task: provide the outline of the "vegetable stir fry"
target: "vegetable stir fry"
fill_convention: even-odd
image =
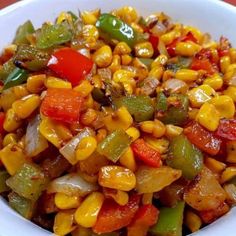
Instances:
[[[175,23],[164,13],[156,13],[145,18],[141,17],[133,7],[124,7],[103,14],[98,10],[80,12],[79,17],[71,12],[62,12],[54,22],[45,23],[37,30],[29,20],[18,28],[12,44],[6,47],[0,57],[0,72],[1,86],[0,109],[0,193],[19,214],[28,219],[60,236],[102,235],[155,236],[181,236],[196,231],[227,213],[236,202],[236,120],[235,113],[236,91],[236,49],[232,47],[228,39],[223,37],[217,42],[194,27]]]

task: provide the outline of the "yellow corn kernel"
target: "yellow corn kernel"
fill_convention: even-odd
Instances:
[[[193,56],[201,50],[201,46],[198,45],[198,44],[188,41],[190,42],[181,42],[177,43],[176,48],[176,54],[178,55],[185,56],[189,56],[189,57]]]
[[[220,58],[220,69],[222,73],[224,73],[228,70],[227,69],[231,63],[230,58],[229,56],[224,56]]]
[[[100,186],[115,189],[125,191],[129,191],[133,189],[135,187],[136,183],[136,178],[133,172],[129,169],[122,167],[112,165],[114,166],[104,166],[100,169],[99,173],[99,177],[98,181]]]
[[[215,131],[218,127],[220,119],[220,115],[215,106],[209,103],[206,103],[202,105],[197,115],[196,120],[203,126],[208,130],[211,131]]]
[[[130,24],[137,21],[138,19],[138,15],[136,9],[132,7],[128,6],[125,6],[121,8],[114,11],[113,10],[114,15],[118,16],[120,18],[127,23]]]
[[[230,56],[231,63],[236,63],[236,48],[230,48],[229,52]]]
[[[89,39],[92,38],[96,41],[99,37],[99,33],[97,28],[93,25],[92,24],[90,25],[86,24],[88,25],[84,25],[82,31],[82,35],[85,39]]]
[[[144,137],[144,138],[148,145],[156,150],[160,153],[163,154],[167,152],[169,145],[169,141],[165,138],[157,139],[152,137],[146,136],[148,137]]]
[[[227,147],[227,156],[226,161],[230,163],[236,163],[236,141],[228,141],[226,145]]]
[[[88,80],[83,80],[79,85],[73,88],[75,91],[79,92],[82,97],[87,97],[92,91],[94,87],[93,84],[92,86]]]
[[[177,71],[175,75],[176,79],[183,80],[181,81],[188,82],[192,82],[198,79],[199,75],[198,71],[187,69],[181,69]]]
[[[140,124],[140,129],[144,132],[149,133],[147,134],[152,134],[155,138],[159,138],[163,136],[164,135],[166,131],[166,127],[165,126],[161,121],[157,120],[153,121],[145,121]]]
[[[162,66],[156,66],[158,67],[153,67],[150,71],[148,75],[148,76],[158,78],[156,79],[161,80],[162,76],[163,76],[164,70]]]
[[[230,86],[225,90],[223,91],[224,95],[226,95],[230,97],[231,97],[235,104],[236,102],[236,87],[232,86]]]
[[[106,198],[111,198],[117,203],[122,206],[126,205],[127,204],[129,200],[129,196],[128,193],[120,190],[110,189],[106,189],[106,187],[104,190],[104,194]]]
[[[188,92],[188,96],[192,106],[198,108],[203,104],[211,99],[213,99],[211,98],[217,94],[213,88],[206,84],[203,85],[199,86],[195,88],[194,88]]]
[[[175,73],[174,72],[170,70],[166,70],[166,72],[165,70],[162,77],[162,81],[164,82],[170,79],[176,78],[175,77]]]
[[[55,204],[58,208],[64,210],[76,208],[80,205],[81,199],[77,196],[69,196],[63,193],[56,193],[54,198]]]
[[[79,226],[71,233],[72,235],[73,236],[91,236],[91,229],[85,228],[81,226]]]
[[[199,109],[192,108],[192,109],[188,111],[188,115],[189,119],[194,120],[195,120],[198,113]]]
[[[20,148],[24,149],[25,147],[25,134],[18,142],[17,144]]]
[[[223,78],[225,83],[228,85],[235,85],[236,68],[236,63],[229,65],[227,69],[226,73],[225,73]]]
[[[96,51],[93,56],[93,61],[100,67],[106,67],[110,65],[112,61],[112,51],[110,47],[106,45],[104,46],[103,46]]]
[[[17,144],[13,143],[11,143],[4,147],[0,152],[0,159],[6,169],[10,175],[14,175],[25,162],[26,164],[26,158],[22,148],[20,148]]]
[[[142,131],[147,133],[151,134],[154,128],[154,121],[145,121],[141,123],[140,128]]]
[[[188,26],[183,26],[183,30],[184,34],[188,34],[186,33],[191,32],[195,38],[196,38],[198,42],[202,42],[203,36],[202,32],[197,28],[196,27]]]
[[[111,64],[108,68],[114,73],[119,70],[121,69],[121,57],[118,55],[114,55],[112,59],[112,63]]]
[[[29,92],[37,94],[38,93],[42,92],[44,88],[44,84],[46,79],[46,75],[45,74],[42,74],[38,75],[30,76],[27,80],[27,85],[26,83],[27,89]]]
[[[83,107],[84,109],[93,108],[94,104],[94,102],[93,98],[91,94],[90,93],[87,97],[86,96],[84,100]]]
[[[132,142],[136,140],[140,137],[140,132],[137,128],[133,127],[131,127],[127,129],[126,132],[132,139]]]
[[[44,82],[45,87],[48,88],[68,88],[68,89],[70,88],[71,90],[72,86],[71,83],[62,79],[57,78],[52,76],[49,76]]]
[[[190,229],[192,233],[198,231],[201,227],[202,223],[201,219],[198,215],[193,212],[189,210],[187,210],[185,214],[185,218],[184,216],[185,221],[186,222],[184,222],[186,226]]]
[[[180,135],[183,131],[183,128],[178,126],[173,125],[169,124],[171,125],[166,125],[166,130],[165,135],[169,138],[173,138]]]
[[[204,84],[208,85],[213,88],[213,89],[217,91],[218,90],[222,88],[223,84],[223,78],[218,74],[214,74],[213,76],[205,79],[203,83]]]
[[[39,106],[41,101],[39,96],[34,94],[33,94],[22,98],[22,99],[16,101],[12,104],[12,108],[16,114],[19,118],[24,119],[30,116]]]
[[[78,224],[86,228],[88,228],[93,227],[96,222],[98,214],[102,206],[104,199],[104,197],[102,193],[97,192],[93,192],[85,199],[76,211],[75,214],[75,220],[77,223]]]
[[[29,95],[29,90],[28,92],[27,88],[25,84],[23,85],[14,86],[13,89],[14,93],[18,99],[26,96]]]
[[[81,123],[86,126],[90,125],[92,122],[96,120],[97,116],[97,112],[93,109],[89,108],[88,110],[87,108],[87,111],[81,115],[80,120]]]
[[[114,54],[123,55],[131,53],[131,48],[124,42],[119,42],[115,47],[114,51],[113,52]]]
[[[234,177],[236,176],[236,167],[227,167],[223,172],[221,176],[220,182],[223,183],[224,183],[230,180]]]
[[[176,30],[173,30],[169,32],[162,35],[161,35],[160,39],[161,37],[161,39],[164,43],[166,45],[170,44],[172,42],[177,38],[181,36],[181,35],[180,31]]]
[[[131,26],[136,32],[143,33],[144,31],[142,27],[137,23],[136,22],[132,22],[131,25]]]
[[[98,88],[102,88],[103,84],[103,83],[100,76],[98,75],[94,75],[91,80],[91,84],[92,83],[94,87]]]
[[[144,193],[142,199],[142,204],[144,205],[148,204],[152,204],[153,194],[154,193]]]
[[[135,55],[138,57],[147,58],[151,58],[153,56],[154,52],[152,45],[150,42],[141,42],[136,44],[134,50],[135,48]]]
[[[52,120],[44,116],[39,126],[39,130],[42,135],[50,142],[55,146],[58,148],[60,148],[63,144],[65,142],[69,140],[73,137],[70,131],[66,126],[59,122],[55,121]]]
[[[73,226],[74,220],[74,211],[60,211],[62,212],[58,212],[55,217],[54,222],[53,230],[56,235],[58,235],[63,236],[68,234],[73,231],[76,227],[77,226]]]
[[[82,171],[79,170],[77,171],[80,176],[86,181],[89,183],[91,183],[96,184],[98,180],[98,176],[96,175],[91,175],[87,173],[82,172]],[[87,160],[86,158],[85,162]]]
[[[106,138],[107,134],[107,130],[105,129],[100,129],[97,131],[97,135],[96,138],[98,143],[102,141],[102,140]]]
[[[168,57],[166,55],[162,54],[160,55],[152,62],[151,67],[152,68],[161,66],[165,66],[168,60]]]
[[[205,163],[206,167],[212,171],[212,172],[216,173],[220,173],[226,168],[226,164],[215,159],[210,157],[206,157],[205,159]]]
[[[80,16],[84,24],[90,24],[95,25],[100,14],[100,10],[98,9],[97,9],[93,11],[84,11],[80,13]]]
[[[137,168],[136,162],[134,156],[132,149],[129,147],[126,151],[120,158],[119,160],[120,164],[134,172],[135,172],[135,171]]]
[[[16,53],[17,49],[17,45],[15,44],[11,44],[7,46],[4,48],[4,54],[10,55],[14,55]]]
[[[72,17],[71,14],[70,14],[66,12],[61,12],[57,19],[56,23],[59,24],[60,24],[65,21],[66,21],[71,24],[73,23]]]
[[[17,143],[17,135],[13,133],[9,133],[6,135],[5,136],[3,140],[3,144],[2,142],[3,146],[4,147],[8,145],[8,144]]]
[[[213,98],[209,101],[209,103],[213,104],[216,108],[220,115],[220,118],[227,118],[229,119],[234,117],[235,111],[235,106],[233,101],[232,98],[226,95],[221,95],[223,96],[220,96]]]
[[[12,108],[7,111],[5,119],[3,125],[4,129],[8,132],[10,132],[14,131],[21,126],[22,122],[22,121],[16,114],[15,112]]]
[[[126,65],[125,66],[130,64],[131,63],[133,59],[132,56],[131,56],[127,54],[121,56],[121,61],[122,65]]]

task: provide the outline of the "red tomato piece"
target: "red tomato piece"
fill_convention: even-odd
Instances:
[[[236,119],[223,119],[219,121],[221,122],[220,123],[216,132],[217,136],[218,136],[227,140],[236,141]]]
[[[46,116],[55,120],[62,121],[68,123],[75,123],[79,121],[80,112],[83,101],[83,98],[80,97],[80,94],[72,89],[52,88],[51,88],[47,90],[47,93],[41,105],[41,110],[42,114]]]
[[[208,60],[210,59],[200,59],[194,58],[190,67],[193,70],[204,70],[208,73],[207,74],[211,75],[215,73],[217,71],[213,64]]]
[[[217,137],[211,132],[210,132],[205,129],[199,124],[196,122],[193,123],[193,124],[184,129],[184,133],[190,141],[192,143],[198,147],[201,150],[211,155],[216,155],[220,150],[222,142],[222,140]]]
[[[162,164],[161,157],[160,153],[151,147],[147,145],[145,141],[142,139],[137,139],[131,146],[132,149],[136,157],[142,161],[147,165],[153,167],[160,167]]]
[[[64,79],[65,79],[72,83],[73,87],[79,84],[81,80],[83,80],[85,75],[86,75],[91,71],[93,64],[92,60],[81,54],[75,50],[70,48],[64,48],[56,51],[51,57],[51,58],[48,63],[48,67],[57,74]]]
[[[149,41],[152,45],[155,52],[156,51],[158,46],[159,41],[159,37],[155,36],[151,34],[149,38]]]
[[[139,195],[131,195],[129,201],[126,205],[122,206],[118,205],[117,203],[110,199],[105,200],[101,209],[98,216],[97,221],[93,228],[94,232],[99,234],[112,232],[120,229],[129,225],[134,217],[139,207],[140,197]]]
[[[5,118],[5,113],[4,112],[0,112],[0,133],[1,135],[4,131],[3,125]]]

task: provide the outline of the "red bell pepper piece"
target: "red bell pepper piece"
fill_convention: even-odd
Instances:
[[[80,97],[80,94],[72,89],[52,88],[51,88],[47,90],[47,93],[41,105],[41,110],[42,114],[46,116],[55,120],[61,121],[69,123],[75,123],[79,121],[80,112],[83,101],[83,98]]]
[[[225,37],[221,36],[219,44],[218,53],[220,57],[226,56],[229,55],[229,50],[231,47],[230,41]]]
[[[5,118],[5,113],[4,112],[0,112],[0,133],[1,135],[4,131],[3,125]]]
[[[142,161],[147,165],[153,167],[160,167],[162,164],[161,157],[160,153],[151,147],[147,145],[145,141],[142,139],[138,139],[133,143],[132,143],[131,147],[136,157],[140,159]]]
[[[216,132],[217,136],[223,138],[227,140],[236,141],[236,119],[222,119],[221,118],[220,123]]]
[[[196,122],[193,123],[193,124],[184,129],[184,133],[190,141],[192,143],[198,147],[201,150],[211,155],[216,155],[220,150],[222,142],[222,140],[217,137],[211,132],[210,132],[205,129],[199,124]]]
[[[207,74],[211,75],[215,73],[216,72],[217,72],[216,68],[214,66],[209,60],[210,59],[204,59],[206,58],[202,59],[194,58],[191,64],[190,68],[193,70],[204,70],[208,73]]]
[[[75,50],[70,48],[64,48],[56,51],[51,57],[51,58],[48,63],[48,67],[57,74],[64,79],[68,80],[74,86],[78,85],[83,78],[84,80],[84,76],[88,74],[91,71],[93,64],[92,60],[81,54]]]
[[[140,197],[139,195],[131,195],[129,201],[126,205],[122,206],[121,206],[112,200],[111,199],[107,199],[105,200],[101,209],[98,216],[97,221],[93,228],[94,232],[99,234],[112,232],[120,229],[129,225],[134,217],[139,207]]]
[[[158,46],[159,41],[159,37],[155,36],[151,34],[150,34],[149,38],[149,42],[152,44],[154,51],[156,51]]]

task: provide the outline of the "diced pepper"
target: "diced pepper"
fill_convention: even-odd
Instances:
[[[9,74],[13,72],[16,67],[14,64],[14,61],[12,57],[11,59],[4,63],[0,69],[0,80],[4,81],[9,75]]]
[[[118,98],[113,101],[116,107],[118,108],[122,106],[125,106],[128,110],[131,115],[133,115],[136,122],[140,122],[152,119],[153,117],[154,111],[154,107],[153,107],[151,98],[148,96],[141,95],[137,96],[129,96]]]
[[[27,219],[31,219],[33,214],[35,205],[32,201],[21,196],[14,192],[11,192],[8,196],[9,201],[9,205],[22,216]]]
[[[236,119],[221,119],[220,122],[219,126],[216,132],[217,136],[218,136],[227,140],[236,141]]]
[[[184,206],[185,206],[184,202],[179,202],[175,207],[171,208],[165,208],[167,207],[160,208],[159,220],[158,220],[157,224],[150,229],[151,234],[157,236],[165,236],[169,235],[174,236],[182,236],[182,230],[183,218]]]
[[[25,164],[20,168],[19,168],[15,175],[11,177],[7,180],[7,184],[13,191],[17,193],[21,196],[31,200],[37,200],[41,194],[44,189],[46,184],[47,184],[47,179],[42,171],[37,165],[31,164]]]
[[[4,86],[3,89],[7,89],[14,86],[19,85],[23,83],[27,80],[28,76],[28,73],[23,69],[17,68],[12,72],[11,72],[4,82]]]
[[[200,125],[196,122],[184,129],[184,133],[190,141],[192,143],[201,150],[211,155],[216,155],[220,150],[222,141],[211,132],[205,129]]]
[[[155,36],[152,34],[151,33],[149,37],[149,41],[152,45],[155,52],[156,51],[158,46],[159,41],[159,37]]]
[[[26,44],[30,42],[28,40],[27,37],[35,32],[34,26],[33,26],[31,21],[27,20],[29,21],[27,21],[17,29],[16,35],[14,40],[13,41],[14,44]]]
[[[51,118],[55,120],[61,121],[69,123],[75,123],[79,121],[80,111],[83,100],[80,96],[79,93],[71,89],[61,89],[51,88],[47,90],[47,93],[41,105],[41,110],[42,114]]]
[[[167,97],[165,96],[163,92],[159,92],[157,95],[157,100],[156,109],[159,111],[167,111],[168,107]]]
[[[112,200],[111,199],[107,199],[105,200],[101,209],[98,216],[97,221],[93,228],[93,231],[98,234],[103,233],[107,233],[115,231],[124,227],[125,227],[130,224],[138,209],[139,208],[140,196],[136,195],[132,195],[129,200],[129,201],[126,205],[122,206],[121,206]]]
[[[10,190],[10,189],[6,184],[6,180],[11,176],[6,172],[8,171],[2,170],[0,172],[0,193],[2,193]]]
[[[71,29],[68,23],[66,22],[64,22],[60,24],[52,25],[44,24],[42,27],[40,32],[37,36],[36,46],[41,49],[45,49],[50,48],[55,46],[60,45],[67,42],[71,40],[73,36]]]
[[[110,103],[109,97],[105,96],[105,91],[101,90],[103,89],[97,88],[95,87],[92,92],[92,95],[93,99],[102,105],[105,106],[109,105]]]
[[[0,133],[1,135],[4,131],[3,125],[4,123],[5,117],[5,113],[4,112],[0,112]]]
[[[98,153],[105,156],[110,160],[114,162],[117,162],[119,159],[125,152],[128,148],[132,140],[131,139],[126,133],[125,131],[121,130],[116,130],[109,135],[100,143],[98,145],[97,149]]]
[[[208,73],[206,74],[212,75],[216,72],[217,72],[215,68],[213,66],[209,60],[210,59],[200,59],[194,58],[190,67],[193,70],[204,70]]]
[[[181,135],[176,137],[170,142],[169,153],[167,160],[166,159],[167,164],[173,168],[182,170],[182,174],[185,178],[189,179],[193,179],[201,170],[203,166],[203,156],[200,150],[199,150],[192,144],[189,141],[184,135]]]
[[[151,147],[142,139],[138,139],[134,142],[133,142],[131,146],[134,153],[136,157],[142,161],[147,165],[153,167],[160,167],[162,164],[161,157],[160,153]]]
[[[91,71],[93,64],[92,60],[81,54],[75,50],[70,48],[63,48],[58,50],[53,54],[52,54],[51,58],[48,63],[48,67],[61,77],[68,80],[74,86],[78,85],[83,78]]]

